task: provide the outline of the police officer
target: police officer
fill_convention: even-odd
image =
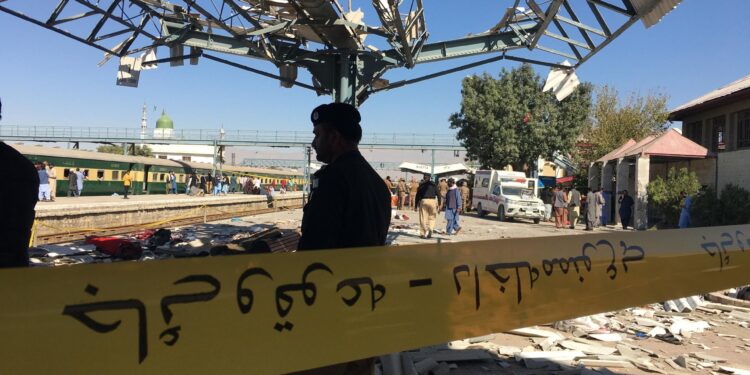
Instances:
[[[313,132],[315,136],[311,146],[315,149],[317,160],[326,164],[312,176],[310,198],[304,209],[302,221],[302,236],[299,242],[298,251],[385,245],[387,232],[390,224],[391,196],[384,182],[359,152],[358,145],[362,135],[360,114],[354,106],[341,103],[332,103],[319,106],[312,111],[311,120],[314,126]],[[374,357],[301,372],[299,374],[371,374],[374,370]]]
[[[18,151],[4,143],[0,141],[0,176],[14,176],[0,185],[0,237],[4,241],[0,246],[0,268],[9,267],[28,267],[28,248],[35,217],[35,206],[38,200],[39,180],[38,174],[32,163]],[[0,101],[0,119],[1,115],[2,104]]]
[[[327,164],[313,175],[310,199],[304,208],[302,223],[302,236],[298,245],[299,250],[342,248],[385,245],[386,236],[390,223],[390,194],[383,181],[359,152],[358,145],[362,134],[360,114],[355,107],[340,102],[318,106],[311,114],[315,137],[311,145],[315,149],[317,160]]]

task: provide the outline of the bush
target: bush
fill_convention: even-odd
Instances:
[[[689,195],[694,195],[701,187],[700,183],[695,173],[690,171],[686,168],[681,168],[678,172],[672,167],[668,173],[667,179],[665,180],[659,177],[650,182],[647,187],[648,199],[663,213],[665,226],[672,227],[676,226],[681,209],[681,198],[680,193],[684,191]]]
[[[693,204],[690,212],[692,221],[691,226],[696,227],[745,224],[750,223],[750,192],[741,187],[730,184],[724,187],[719,198],[713,189],[709,188],[702,192],[693,200]]]
[[[718,225],[721,220],[719,214],[721,203],[717,196],[716,192],[713,188],[709,187],[697,194],[693,200],[690,212],[692,227],[702,227]]]
[[[720,218],[722,225],[734,225],[750,223],[750,192],[738,186],[731,184],[727,184],[721,192],[720,201],[721,205]]]

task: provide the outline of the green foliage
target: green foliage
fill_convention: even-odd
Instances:
[[[717,196],[716,192],[713,188],[709,187],[697,194],[693,200],[690,212],[692,227],[702,227],[719,225],[721,221],[719,210],[721,203]]]
[[[542,80],[528,63],[510,71],[503,70],[497,80],[488,74],[466,77],[462,83],[461,111],[450,116],[451,128],[458,129],[457,137],[467,149],[467,158],[479,161],[482,168],[501,169],[510,164],[514,169],[523,171],[534,165],[539,156],[551,158],[554,152],[570,153],[573,149],[578,136],[586,124],[591,107],[591,84],[581,84],[575,92],[561,102],[557,102],[552,93],[542,93]]]
[[[671,167],[666,180],[658,177],[650,182],[647,187],[648,199],[663,213],[665,225],[670,226],[674,226],[678,221],[682,203],[681,192],[685,192],[689,195],[695,195],[701,187],[701,185],[695,173],[690,171],[686,168],[682,168],[678,171]]]
[[[720,205],[721,209],[720,213],[721,225],[733,225],[746,224],[750,223],[750,192],[741,187],[731,184],[727,184],[721,192],[720,201]]]
[[[593,109],[591,126],[587,128],[583,134],[592,147],[589,161],[596,160],[625,143],[631,138],[637,141],[649,135],[659,134],[667,129],[667,122],[669,111],[667,107],[668,96],[660,93],[650,93],[644,97],[634,93],[623,103],[621,103],[617,89],[605,86],[597,90],[596,97],[596,103]]]
[[[134,154],[132,148],[129,150],[128,155],[142,156],[153,157],[152,150],[146,145],[141,146],[134,146]],[[113,145],[103,145],[98,147],[97,148],[97,152],[108,153],[115,154],[124,155],[123,149],[121,146]]]
[[[717,197],[716,192],[712,189],[707,189],[696,197],[691,208],[691,212],[692,226],[699,227],[706,226],[737,225],[750,223],[750,192],[736,185],[727,184],[721,192],[720,197]]]

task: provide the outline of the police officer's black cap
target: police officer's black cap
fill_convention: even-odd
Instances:
[[[332,103],[320,105],[311,112],[311,120],[314,125],[325,123],[332,126],[346,138],[356,142],[361,141],[362,131],[360,124],[361,118],[359,111],[353,105],[342,103]]]

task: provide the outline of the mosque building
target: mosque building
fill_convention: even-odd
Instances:
[[[153,132],[153,139],[165,139],[165,144],[152,144],[148,145],[155,157],[162,159],[212,164],[214,159],[214,147],[210,145],[170,144],[167,141],[183,134],[175,134],[174,129],[174,121],[167,115],[164,109],[161,115],[157,120]],[[141,128],[141,137],[145,138],[147,130],[146,110],[144,105]]]

